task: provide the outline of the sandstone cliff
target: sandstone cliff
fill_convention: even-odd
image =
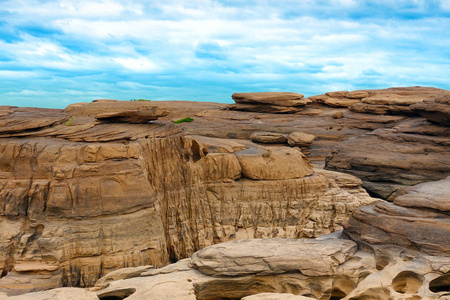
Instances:
[[[340,229],[355,207],[374,201],[360,188],[361,182],[354,177],[339,181],[333,173],[323,171],[315,173],[310,163],[298,148],[259,145],[243,140],[229,140],[185,135],[180,126],[167,122],[156,121],[142,124],[130,124],[130,117],[142,118],[143,114],[129,111],[146,111],[146,117],[153,119],[166,115],[164,111],[150,108],[151,104],[99,101],[91,104],[78,104],[63,111],[31,109],[8,107],[1,121],[5,124],[0,131],[0,188],[2,199],[0,210],[0,268],[2,272],[1,289],[11,294],[62,286],[91,286],[101,276],[115,269],[149,264],[159,266],[190,255],[196,251],[212,244],[235,239],[281,237],[289,238],[314,237]]]

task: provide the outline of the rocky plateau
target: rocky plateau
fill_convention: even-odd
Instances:
[[[378,90],[341,91],[305,98],[299,93],[234,93],[235,104],[176,101],[121,101],[104,99],[70,105],[64,110],[0,106],[0,299],[201,299],[267,299],[450,299],[450,91],[424,87],[409,87]],[[193,118],[192,122],[172,123],[187,117]]]

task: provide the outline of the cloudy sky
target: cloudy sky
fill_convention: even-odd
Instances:
[[[85,1],[51,0],[0,0],[0,105],[36,106],[62,108],[72,103],[104,98],[127,100],[135,98],[158,100],[186,100],[230,102],[232,92],[267,91],[284,91],[299,92],[308,96],[335,90],[347,90],[422,85],[450,89],[450,0],[250,0],[154,0],[150,1],[102,0]]]

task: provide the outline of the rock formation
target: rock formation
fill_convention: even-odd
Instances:
[[[431,88],[414,87],[376,90],[330,92],[306,99],[299,93],[246,93],[233,95],[239,110],[230,110],[225,104],[182,102],[143,102],[104,100],[71,105],[64,110],[0,107],[0,299],[205,299],[405,299],[447,299],[450,295],[449,188],[450,184],[448,91]],[[292,133],[314,136],[307,141],[286,143]],[[193,117],[193,123],[173,124],[170,120]],[[361,186],[390,203],[372,198]],[[281,116],[275,112],[296,112]]]
[[[122,109],[130,117],[129,111],[159,111],[148,104],[107,101],[100,101],[89,104],[77,104],[63,111],[14,108],[9,106],[1,121],[6,124],[0,131],[1,174],[0,187],[2,200],[0,208],[0,268],[2,272],[0,290],[12,294],[61,286],[91,286],[101,276],[116,269],[149,264],[160,266],[192,254],[196,251],[212,244],[237,239],[283,237],[288,238],[313,237],[339,230],[354,208],[375,201],[360,188],[361,182],[355,179],[356,186],[348,187],[342,185],[329,173],[315,173],[310,163],[298,148],[258,145],[246,140],[219,139],[183,134],[181,126],[167,122],[142,120],[141,124],[123,124],[123,119],[117,119]],[[108,115],[108,123],[98,121],[100,112]]]

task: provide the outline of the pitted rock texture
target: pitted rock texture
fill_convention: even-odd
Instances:
[[[144,265],[162,266],[174,260],[189,256],[198,250],[215,243],[244,238],[299,237],[313,237],[341,229],[344,221],[358,205],[368,204],[376,200],[365,194],[352,194],[353,188],[340,187],[333,179],[321,174],[316,174],[308,160],[298,148],[264,146],[243,140],[220,139],[185,135],[181,126],[159,120],[146,124],[102,124],[94,118],[105,104],[128,111],[127,105],[136,106],[133,102],[100,101],[95,103],[70,106],[69,114],[56,110],[31,110],[34,115],[51,113],[56,121],[37,126],[28,118],[24,126],[33,130],[2,132],[0,140],[0,281],[0,291],[15,294],[61,286],[92,286],[100,276],[116,269]],[[16,108],[7,108],[12,112],[2,118],[16,118]]]
[[[7,300],[24,299],[44,300],[63,292],[67,295],[78,295],[80,299],[112,299],[147,300],[154,299],[165,300],[173,299],[196,300],[219,299],[316,299],[324,300],[333,299],[355,300],[360,299],[394,300],[415,299],[446,299],[450,292],[448,287],[450,259],[446,257],[424,255],[416,251],[394,246],[382,246],[366,245],[358,250],[356,244],[350,241],[338,239],[334,236],[324,236],[319,240],[285,240],[281,239],[247,240],[218,244],[201,250],[192,257],[191,261],[198,263],[202,260],[208,264],[215,270],[214,277],[203,273],[209,273],[210,269],[197,269],[190,267],[189,258],[163,268],[146,271],[136,268],[116,271],[113,276],[106,275],[89,292],[83,289],[57,289],[39,293],[26,294],[18,297],[3,297]],[[333,268],[326,268],[326,261],[322,261],[319,256],[332,253],[338,254],[332,262]],[[314,253],[307,247],[292,247],[294,243],[299,244],[306,243],[313,245]],[[303,274],[305,264],[315,272],[308,275]],[[229,276],[234,270],[245,271],[245,267],[253,272],[234,273],[234,276]],[[285,256],[289,252],[303,263]],[[255,274],[254,270],[264,270],[264,274]],[[306,259],[312,255],[315,259]],[[230,261],[239,263],[230,265]],[[94,292],[98,298],[93,297]]]

